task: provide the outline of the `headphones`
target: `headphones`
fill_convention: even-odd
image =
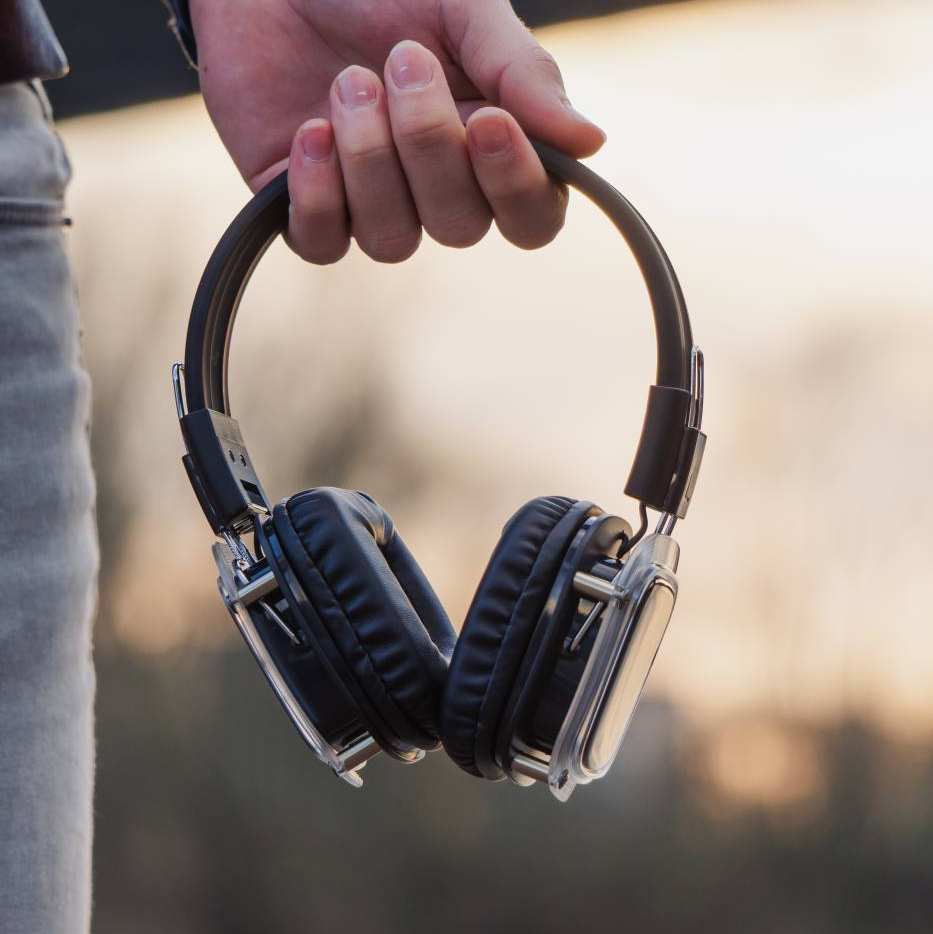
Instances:
[[[683,296],[670,261],[648,224],[619,192],[582,164],[537,142],[535,148],[549,174],[585,194],[608,216],[628,243],[645,281],[653,309],[657,346],[657,384],[650,388],[643,430],[625,492],[640,503],[640,530],[588,501],[548,495],[524,504],[504,526],[458,637],[434,591],[384,509],[364,492],[316,487],[270,505],[231,410],[227,386],[228,354],[236,312],[250,276],[267,247],[287,226],[289,203],[285,172],[252,198],[227,229],[205,268],[193,303],[183,364],[172,367],[174,396],[186,453],[181,461],[217,542],[213,547],[222,599],[288,716],[317,757],[351,785],[362,785],[358,770],[378,751],[410,764],[441,744],[456,764],[477,777],[526,785],[543,782],[559,800],[567,800],[575,786],[602,777],[615,759],[677,600],[678,546],[670,535],[691,502],[706,440],[701,428],[703,397],[703,354],[695,347]],[[661,513],[655,532],[646,535],[648,507]]]

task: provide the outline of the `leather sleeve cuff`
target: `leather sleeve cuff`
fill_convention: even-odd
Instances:
[[[198,57],[197,46],[192,26],[188,0],[162,0],[171,15],[168,25],[176,37],[188,62],[193,68],[197,68]]]

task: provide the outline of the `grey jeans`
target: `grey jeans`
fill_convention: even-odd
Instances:
[[[0,533],[3,547],[0,559],[0,930],[5,934],[81,934],[89,928],[94,675],[91,658],[91,622],[95,606],[98,557],[88,433],[91,389],[81,363],[76,300],[64,248],[62,201],[70,170],[62,145],[51,127],[47,102],[38,83],[0,85]]]

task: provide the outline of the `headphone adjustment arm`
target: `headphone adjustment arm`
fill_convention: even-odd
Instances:
[[[251,530],[255,517],[267,517],[271,512],[266,495],[254,469],[237,421],[229,415],[205,407],[187,412],[181,388],[182,365],[177,363],[171,369],[176,408],[186,452],[182,459],[186,473],[207,520],[215,534],[221,537],[224,533],[241,534]]]
[[[625,490],[626,494],[662,513],[661,524],[669,535],[677,519],[685,518],[693,496],[706,444],[706,436],[701,430],[704,395],[704,371],[702,350],[694,346],[691,355],[691,385],[689,390],[678,387],[653,385],[650,389],[647,408],[640,442]]]

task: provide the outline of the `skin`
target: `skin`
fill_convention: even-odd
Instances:
[[[255,192],[287,166],[292,206],[287,240],[296,252],[310,262],[327,265],[343,257],[353,237],[365,253],[381,262],[400,262],[416,251],[423,229],[441,244],[463,248],[480,241],[494,219],[505,238],[528,250],[550,242],[563,225],[567,192],[548,178],[525,132],[578,158],[593,154],[606,139],[601,130],[569,106],[558,66],[516,17],[507,0],[191,0],[190,7],[199,50],[201,87],[211,118],[241,174]]]

